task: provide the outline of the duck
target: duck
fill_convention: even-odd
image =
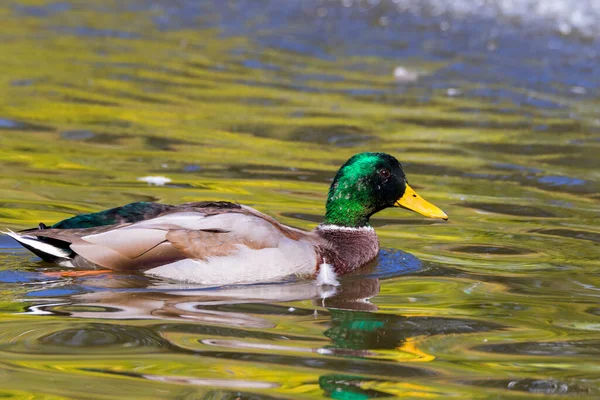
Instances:
[[[48,226],[41,222],[37,228],[16,232],[3,232],[45,261],[76,269],[95,271],[140,271],[152,277],[203,285],[253,284],[291,279],[313,279],[321,285],[338,285],[337,278],[373,262],[379,253],[379,242],[376,232],[369,222],[370,217],[381,210],[392,207],[408,209],[427,217],[448,220],[448,216],[440,209],[422,198],[409,185],[401,163],[387,153],[366,152],[354,155],[343,164],[335,176],[328,192],[324,220],[310,232],[285,225],[268,215],[248,206],[226,201],[202,201],[173,205],[150,202],[137,202],[99,212],[77,215]]]

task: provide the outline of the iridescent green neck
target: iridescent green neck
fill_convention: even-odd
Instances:
[[[353,157],[346,162],[338,172],[330,188],[326,205],[326,214],[324,223],[350,227],[355,227],[368,226],[369,218],[377,209],[377,202],[376,195],[373,190],[373,183],[370,179],[374,166],[379,159],[379,153],[362,153]]]
[[[369,225],[369,217],[371,213],[366,210],[360,203],[352,199],[336,198],[327,202],[327,209],[324,224],[328,224],[349,227],[360,227]]]

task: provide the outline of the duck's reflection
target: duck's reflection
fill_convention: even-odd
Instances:
[[[311,281],[215,288],[190,287],[177,283],[158,282],[136,276],[104,275],[106,276],[87,277],[79,284],[97,289],[87,293],[66,296],[62,302],[53,297],[52,303],[32,306],[27,311],[31,314],[46,314],[67,315],[78,318],[86,318],[119,320],[142,319],[181,320],[240,327],[257,328],[272,328],[276,325],[272,320],[259,316],[287,313],[296,316],[315,311],[283,306],[279,304],[309,300],[317,307],[367,311],[376,311],[377,307],[368,301],[379,293],[379,278],[347,278],[339,287],[327,286],[317,286]]]

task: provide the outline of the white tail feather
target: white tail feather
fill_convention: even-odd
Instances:
[[[6,234],[14,239],[20,243],[27,245],[36,249],[42,252],[56,257],[67,258],[72,254],[68,251],[51,245],[47,243],[42,242],[34,236],[25,235],[21,235],[10,230],[7,231],[0,231],[0,233]]]

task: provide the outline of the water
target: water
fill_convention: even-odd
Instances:
[[[387,151],[402,161],[412,186],[451,216],[448,223],[428,220],[402,210],[386,210],[373,219],[384,249],[376,266],[343,278],[338,292],[322,290],[307,282],[202,289],[135,275],[60,276],[61,268],[45,264],[4,237],[0,238],[0,396],[19,398],[305,398],[328,397],[349,399],[391,396],[438,398],[534,398],[549,394],[596,398],[600,396],[599,346],[600,342],[599,188],[598,155],[600,150],[598,4],[592,1],[272,1],[189,1],[137,0],[93,2],[11,1],[0,4],[0,52],[0,226],[16,230],[134,201],[156,200],[171,203],[208,199],[240,201],[299,228],[311,229],[323,215],[326,190],[338,166],[359,151]],[[171,180],[159,187],[137,179],[157,175]]]

